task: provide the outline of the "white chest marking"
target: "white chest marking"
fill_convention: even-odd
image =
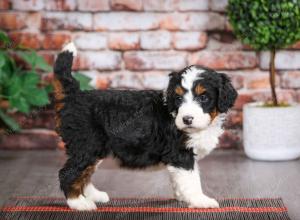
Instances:
[[[222,114],[218,116],[214,119],[214,120],[209,127],[196,133],[194,133],[188,134],[189,138],[187,142],[187,147],[189,148],[193,148],[194,152],[199,160],[211,152],[217,145],[219,141],[219,136],[223,133],[222,124],[225,116],[226,115]]]

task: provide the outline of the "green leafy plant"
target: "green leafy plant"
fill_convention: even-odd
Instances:
[[[276,73],[275,66],[275,58],[277,50],[288,46],[300,40],[300,0],[229,0],[228,9],[227,7],[229,20],[237,37],[244,43],[249,45],[258,50],[270,50],[271,54],[270,61],[270,81],[272,96],[272,101],[274,106],[278,106],[278,102],[275,87],[275,77]]]
[[[43,57],[39,56],[35,51],[18,46],[15,48],[9,48],[12,44],[10,40],[5,33],[0,31],[0,44],[2,49],[0,49],[0,121],[10,129],[13,131],[20,131],[20,126],[6,113],[13,111],[18,111],[27,114],[35,107],[41,107],[49,104],[49,94],[52,90],[52,86],[41,79],[39,72],[52,72],[52,67],[47,64]],[[89,86],[90,78],[79,73],[74,75],[80,84],[80,88],[84,90],[92,88]],[[27,65],[20,66],[16,65],[16,59],[20,59]]]
[[[73,74],[73,77],[78,81],[80,86],[80,90],[84,91],[87,90],[91,90],[94,88],[90,85],[91,79],[91,78],[78,72],[77,72]]]

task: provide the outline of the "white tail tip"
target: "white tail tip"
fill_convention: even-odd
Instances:
[[[72,53],[74,57],[77,56],[77,50],[73,42],[70,42],[64,46],[62,50],[63,51],[67,51]]]

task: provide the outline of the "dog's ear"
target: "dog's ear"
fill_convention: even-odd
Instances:
[[[165,100],[167,104],[169,112],[173,112],[176,108],[175,107],[175,96],[176,98],[175,92],[175,88],[180,81],[181,79],[180,74],[177,72],[171,72],[169,75],[169,80],[168,87],[167,87]]]
[[[219,112],[222,113],[227,112],[229,108],[233,107],[235,101],[237,97],[237,92],[234,88],[229,77],[226,74],[222,73],[218,73],[221,81],[220,82],[218,90],[218,100],[217,107]]]
[[[169,78],[168,89],[167,87],[167,92],[171,92],[174,86],[177,82],[179,77],[179,73],[175,72],[172,72],[168,74]]]
[[[170,79],[170,80],[175,77],[179,75],[178,74],[177,72],[172,72],[168,74],[168,75]]]

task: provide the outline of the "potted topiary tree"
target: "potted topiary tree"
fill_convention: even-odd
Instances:
[[[228,9],[229,20],[236,36],[244,43],[257,50],[266,50],[270,51],[270,58],[269,75],[272,98],[272,102],[260,103],[251,103],[244,106],[243,111],[244,123],[243,121],[244,148],[247,155],[251,158],[261,160],[285,160],[298,158],[300,155],[300,105],[293,103],[278,102],[275,86],[276,69],[275,60],[277,50],[288,46],[300,40],[300,0],[229,0]]]

